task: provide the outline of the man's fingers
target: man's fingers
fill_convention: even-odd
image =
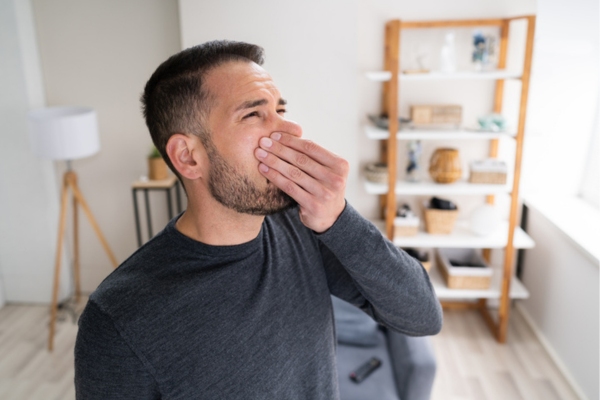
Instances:
[[[336,172],[343,175],[348,174],[349,166],[347,161],[310,140],[302,139],[296,136],[285,133],[276,132],[270,135],[272,140],[293,149],[308,156],[312,159]]]
[[[327,181],[332,178],[333,172],[327,167],[320,164],[309,156],[268,138],[262,138],[259,142],[260,147],[267,152],[274,155],[278,158],[299,169],[314,178],[320,181]],[[268,162],[264,162],[268,165],[275,168],[284,173],[289,178],[293,178],[295,173],[295,172],[286,173],[276,165]],[[256,156],[260,159],[259,155]]]
[[[302,188],[306,191],[314,195],[322,195],[323,187],[311,176],[299,168],[286,162],[277,156],[259,148],[255,150],[255,155],[263,164],[269,168],[277,171],[286,178]]]
[[[259,145],[267,153],[273,154],[278,157],[264,157],[264,163],[282,172],[285,172],[280,168],[284,167],[282,163],[277,163],[275,159],[281,159],[291,166],[295,166],[316,179],[323,179],[323,168],[319,168],[319,164],[304,153],[300,153],[293,149],[265,137],[259,140]],[[294,172],[289,172],[286,174],[288,177],[293,176]],[[262,153],[258,152],[257,156],[260,160]]]
[[[261,173],[272,183],[295,200],[296,200],[301,207],[308,204],[312,195],[297,184],[273,168],[268,167],[266,164],[261,163],[258,168]]]
[[[259,142],[260,147],[255,150],[255,155],[260,162],[259,171],[272,183],[297,201],[300,206],[300,218],[305,225],[316,232],[322,232],[332,226],[345,207],[344,191],[349,167],[347,161],[321,147],[313,142],[288,134],[275,132],[268,138],[261,138]]]

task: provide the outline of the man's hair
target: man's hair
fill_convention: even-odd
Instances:
[[[264,61],[264,50],[259,46],[242,42],[228,41],[211,41],[184,50],[172,56],[161,64],[152,75],[146,84],[141,98],[143,114],[154,144],[169,167],[179,179],[184,187],[182,179],[166,153],[166,145],[170,137],[176,133],[192,134],[198,136],[203,144],[208,147],[211,143],[210,134],[203,124],[210,110],[211,102],[211,95],[204,86],[204,80],[207,72],[216,67],[230,61],[238,61],[251,62],[262,65]]]

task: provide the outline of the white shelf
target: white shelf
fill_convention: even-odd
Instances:
[[[494,299],[498,299],[501,297],[502,269],[497,267],[493,267],[494,271],[491,280],[490,289],[452,289],[448,288],[443,277],[439,271],[437,266],[433,264],[429,273],[430,279],[438,298],[442,300],[457,299],[477,299],[481,298]],[[529,293],[522,283],[517,277],[513,276],[511,281],[509,297],[512,299],[524,299],[529,297]]]
[[[441,184],[430,181],[415,183],[403,181],[396,182],[395,192],[399,195],[487,195],[506,194],[511,192],[512,186],[510,182],[506,184],[476,184],[461,180],[450,184]],[[384,184],[376,183],[365,180],[364,184],[367,193],[377,195],[388,194],[388,185]]]
[[[389,81],[391,78],[391,72],[387,71],[370,71],[365,73],[368,80],[379,82]]]
[[[434,72],[415,74],[399,74],[400,81],[413,81],[436,80],[487,80],[510,79],[520,79],[522,74],[521,72],[501,70],[495,70],[493,71],[483,71],[479,72],[473,71],[460,71],[452,73],[444,73],[433,71]],[[371,71],[366,73],[367,78],[372,81],[383,82],[391,80],[392,73],[388,71]]]
[[[398,140],[456,140],[483,139],[488,140],[493,139],[497,139],[505,137],[513,138],[516,136],[514,132],[492,132],[463,129],[434,130],[432,129],[403,129],[397,133]],[[374,140],[387,140],[389,137],[389,131],[372,125],[365,125],[364,131],[367,137]]]
[[[415,236],[399,237],[394,238],[393,243],[399,247],[428,248],[504,248],[508,242],[508,221],[503,221],[495,232],[485,237],[475,235],[469,230],[467,221],[457,221],[452,233],[447,235],[439,234],[433,235],[421,230]],[[513,239],[514,248],[519,249],[527,249],[535,247],[535,242],[517,225]],[[372,222],[385,234],[385,226],[384,221],[379,220]]]

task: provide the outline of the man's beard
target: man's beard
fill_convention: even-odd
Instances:
[[[211,195],[221,204],[240,213],[256,215],[270,215],[297,205],[296,201],[284,192],[272,184],[269,184],[264,190],[260,190],[247,175],[239,174],[219,153],[212,142],[207,145],[205,144],[210,163],[209,180],[208,182]]]

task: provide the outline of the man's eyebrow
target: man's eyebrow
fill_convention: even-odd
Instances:
[[[235,109],[235,112],[245,109],[253,108],[259,106],[264,105],[268,103],[268,99],[260,99],[256,100],[251,100],[243,102],[242,104]],[[278,101],[278,105],[286,105],[287,103],[286,99],[280,98]]]

